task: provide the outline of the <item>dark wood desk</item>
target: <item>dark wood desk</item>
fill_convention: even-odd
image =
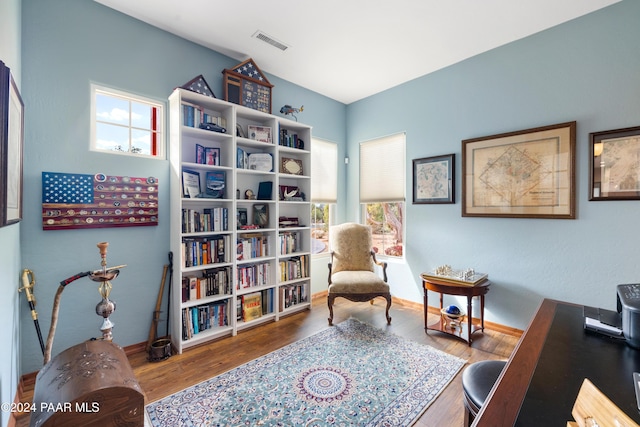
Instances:
[[[425,332],[428,330],[435,330],[452,335],[465,341],[471,346],[473,332],[484,330],[484,296],[489,290],[490,283],[487,279],[474,285],[462,285],[449,282],[421,276],[423,281],[424,299],[424,310]],[[443,309],[443,294],[463,296],[467,297],[467,309],[466,318],[458,328],[452,328],[441,315],[439,321],[432,324],[428,324],[428,291],[440,293],[440,309]],[[474,319],[472,315],[472,298],[476,296],[480,296],[480,319]],[[466,323],[467,329],[463,328]]]
[[[583,328],[583,306],[545,299],[517,345],[498,381],[491,391],[472,426],[477,427],[546,426],[556,425],[563,426],[572,419],[571,411],[584,378],[588,378],[624,412],[636,422],[640,423],[640,413],[637,408],[632,378],[632,373],[640,370],[640,351],[627,346],[625,342],[586,332]]]

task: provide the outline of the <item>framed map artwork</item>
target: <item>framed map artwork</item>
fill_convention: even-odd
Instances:
[[[433,157],[430,157],[413,160],[413,204],[451,204],[455,203],[455,154],[450,154]]]
[[[621,129],[590,133],[590,189],[589,200],[593,201],[606,200],[640,200],[640,164],[637,160],[640,156],[640,127]]]
[[[576,121],[473,139],[462,140],[462,167],[463,171],[462,192],[462,216],[528,218],[575,219],[575,155]]]

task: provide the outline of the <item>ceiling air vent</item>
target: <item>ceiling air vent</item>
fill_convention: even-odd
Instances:
[[[254,33],[252,37],[254,37],[279,49],[283,51],[285,51],[289,46],[286,45],[276,40],[272,37],[259,30]]]

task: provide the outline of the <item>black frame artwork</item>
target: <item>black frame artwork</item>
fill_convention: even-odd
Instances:
[[[415,159],[413,161],[413,204],[451,204],[455,203],[455,153],[445,155]]]
[[[0,60],[0,184],[0,227],[19,222],[22,218],[23,176],[24,104],[9,68]]]

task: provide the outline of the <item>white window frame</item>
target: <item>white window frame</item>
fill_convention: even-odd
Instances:
[[[91,82],[91,117],[90,119],[91,127],[90,150],[96,152],[147,158],[162,159],[166,159],[166,134],[165,117],[166,103],[153,99],[130,93],[120,90],[97,84]],[[156,154],[151,154],[135,153],[128,151],[108,150],[97,147],[97,124],[99,121],[96,116],[96,96],[99,94],[124,99],[130,102],[135,102],[148,105],[157,108],[157,114],[156,133],[157,137],[156,146]],[[131,125],[131,119],[129,119],[129,126],[122,126],[130,131],[140,129]],[[107,122],[110,126],[114,123]],[[146,131],[151,129],[141,129]]]

